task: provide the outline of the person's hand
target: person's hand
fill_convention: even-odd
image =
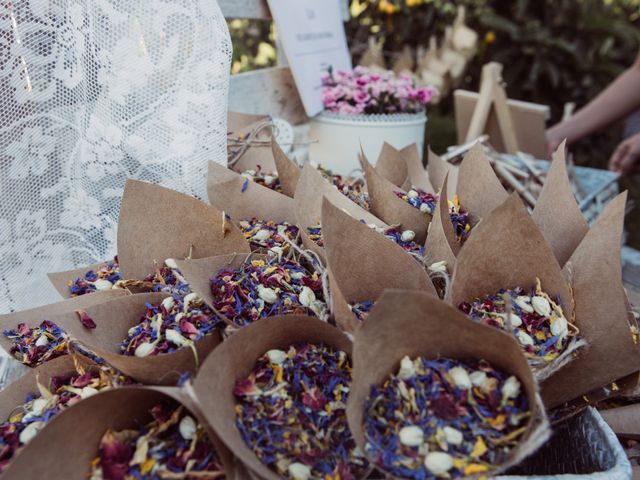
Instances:
[[[640,132],[628,138],[619,144],[610,159],[608,165],[610,170],[621,174],[622,175],[632,175],[640,173]]]
[[[553,129],[547,130],[547,131],[545,136],[546,140],[548,159],[551,159],[553,154],[558,148],[565,139],[565,138],[560,135],[555,133]]]

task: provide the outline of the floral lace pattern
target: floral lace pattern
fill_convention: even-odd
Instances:
[[[0,314],[59,300],[45,273],[70,269],[111,258],[115,254],[116,226],[122,190],[127,177],[149,181],[205,199],[207,161],[226,162],[226,103],[231,52],[231,44],[226,23],[216,1],[156,0],[133,2],[126,0],[26,0],[18,2],[5,2],[0,9],[0,175]]]

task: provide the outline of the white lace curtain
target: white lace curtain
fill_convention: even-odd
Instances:
[[[35,306],[57,300],[58,296],[48,284],[46,272],[70,269],[114,256],[119,201],[126,177],[147,180],[206,199],[206,161],[226,162],[226,109],[231,50],[228,28],[215,0],[21,0],[1,3],[0,24],[0,313]]]

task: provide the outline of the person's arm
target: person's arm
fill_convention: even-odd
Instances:
[[[628,115],[640,107],[640,54],[634,65],[622,74],[594,99],[570,118],[554,126],[547,131],[547,139],[549,150],[553,152],[566,137],[568,145]]]

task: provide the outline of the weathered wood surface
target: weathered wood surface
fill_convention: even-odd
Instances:
[[[283,118],[294,125],[308,121],[290,69],[286,67],[275,67],[235,75],[231,76],[229,92],[229,110],[243,113],[258,114],[268,113],[273,116]]]

